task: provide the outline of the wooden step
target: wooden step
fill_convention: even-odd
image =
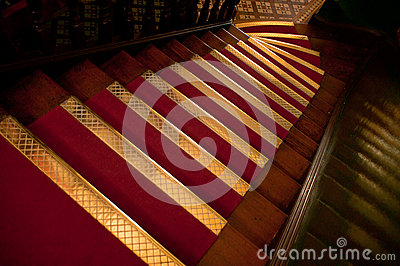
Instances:
[[[29,91],[25,91],[25,97],[30,97],[42,99],[41,101],[32,101],[30,108],[38,108],[43,112],[50,111],[30,125],[29,129],[39,137],[65,160],[126,213],[133,218],[148,232],[163,245],[185,263],[196,263],[217,238],[213,232],[197,220],[182,207],[161,201],[148,194],[145,190],[138,185],[132,177],[132,173],[137,177],[142,176],[138,171],[127,167],[125,159],[121,157],[84,126],[63,108],[57,107],[51,110],[42,110],[47,107],[37,104],[46,100],[48,95],[35,93],[36,87],[30,87]],[[181,241],[193,241],[197,236],[196,245],[185,243]],[[176,238],[171,238],[171,232],[182,237]],[[142,201],[136,201],[139,194]],[[16,99],[15,104],[19,104]]]
[[[297,132],[297,134],[289,134],[289,138],[286,138],[288,132],[278,123],[275,123],[277,128],[277,136],[283,139],[289,144],[296,144],[291,147],[297,147],[297,151],[307,158],[311,158],[316,148],[316,143],[312,142],[314,141],[307,142],[307,137],[301,132]],[[194,60],[202,60],[195,58],[195,54],[193,53],[181,44],[176,41],[175,42],[171,42],[162,50],[176,61],[187,61],[194,57],[193,61]],[[243,106],[240,102],[235,101],[235,95],[232,95],[232,92],[228,90],[228,92],[222,92],[227,99],[231,101],[238,106]],[[207,76],[203,74],[197,74],[204,80],[212,80],[212,77]],[[262,114],[256,113],[254,118],[264,122]],[[253,106],[247,113],[260,110]],[[186,67],[193,69],[192,72],[196,74],[197,68],[193,66]],[[225,86],[231,90],[233,90],[234,84],[232,85],[226,84]],[[207,62],[203,62],[208,68],[213,66]],[[286,134],[284,135],[279,134],[282,130]],[[209,86],[215,86],[212,82]],[[260,104],[264,106],[261,102],[255,102]],[[220,82],[222,82],[222,78],[219,78]],[[240,88],[240,90],[244,91],[244,88]],[[292,129],[292,133],[297,129]],[[218,88],[216,89],[220,91],[222,90]],[[218,74],[215,72],[214,76]],[[241,107],[245,110],[245,107]]]
[[[212,168],[206,169],[199,163],[196,160],[197,151],[201,148],[193,144],[187,151],[192,152],[192,156],[185,152],[184,156],[188,157],[192,160],[191,165],[192,169],[186,169],[175,164],[170,157],[173,153],[181,149],[185,149],[191,143],[187,140],[183,146],[181,142],[184,136],[180,136],[180,141],[173,141],[173,138],[168,138],[156,127],[147,122],[146,129],[146,136],[142,135],[143,132],[139,125],[146,125],[145,117],[141,116],[139,110],[129,110],[127,103],[134,100],[127,100],[126,103],[118,99],[120,92],[125,94],[120,98],[131,97],[127,90],[115,83],[109,85],[95,88],[102,90],[85,102],[89,107],[120,133],[142,150],[146,152],[149,156],[185,185],[192,186],[200,186],[209,182],[215,182],[215,188],[201,189],[196,190],[197,195],[205,199],[219,194],[216,188],[226,191],[225,195],[213,200],[208,204],[226,218],[241,201],[240,195],[245,195],[249,185],[232,173],[232,179],[239,178],[240,180],[234,190],[228,188],[224,182],[217,182],[216,177],[218,171]],[[64,86],[71,92],[88,90],[87,86],[81,86],[81,83],[75,82],[74,86]],[[74,73],[75,68],[65,76],[78,82],[83,72]],[[222,171],[229,170],[225,167],[220,169]],[[145,103],[141,105],[136,105],[137,109]],[[89,61],[82,64],[91,64]],[[59,83],[64,84],[63,79]],[[82,75],[86,77],[91,75]],[[95,71],[102,71],[98,69]],[[197,177],[195,180],[193,176]]]
[[[34,165],[35,159],[29,160],[29,154],[22,152],[33,147],[34,141],[27,142],[25,147],[20,146],[23,151],[17,149],[12,143],[18,147],[18,143],[14,143],[16,130],[10,135],[7,129],[7,123],[14,123],[3,120],[0,124],[0,146],[1,150],[0,165],[3,174],[1,178],[1,206],[3,218],[0,223],[0,233],[3,241],[8,243],[3,248],[0,256],[2,263],[13,265],[24,265],[57,264],[62,265],[86,263],[95,264],[128,264],[147,265],[124,245],[115,236],[92,217],[93,213],[88,213],[82,208],[68,195],[51,179],[58,175],[49,176],[40,168],[40,164]],[[36,152],[39,152],[38,146],[35,146]],[[22,132],[19,136],[22,141]]]
[[[255,192],[251,193],[252,197],[248,199],[248,195],[245,196],[242,202],[239,207],[246,203],[249,204],[254,201],[258,199],[258,204],[265,202],[266,209],[260,212],[256,210],[252,211],[244,216],[239,214],[243,211],[235,211],[229,216],[232,217],[236,213],[238,213],[238,217],[234,216],[236,224],[234,225],[240,232],[249,234],[250,231],[252,238],[253,242],[262,245],[266,241],[270,241],[282,223],[285,216],[280,213],[279,209],[272,204],[266,201],[260,195]],[[269,220],[270,225],[267,227],[271,227],[271,231],[264,226],[250,226],[250,228],[246,228],[245,233],[242,228],[244,224],[249,223],[248,220],[255,220],[259,221],[264,216],[267,211],[271,215],[274,209],[277,214],[270,216],[270,221]],[[93,106],[95,110],[100,110],[99,106],[104,105],[103,108],[107,108],[106,107],[108,103],[103,96],[101,101],[95,99],[99,94],[91,98],[88,102],[89,106]],[[84,90],[84,87],[78,87],[74,88],[69,88],[73,90]],[[256,228],[260,228],[257,230],[262,230],[262,232],[254,231]],[[220,199],[223,200],[228,200],[226,196]],[[79,80],[79,75],[74,79]],[[274,220],[276,224],[271,223]],[[232,203],[232,199],[228,201]],[[75,83],[79,85],[79,82]],[[94,103],[95,100],[98,103]],[[101,111],[97,112],[101,114]]]
[[[274,91],[276,92],[286,100],[300,110],[304,111],[306,108],[287,94],[283,92],[280,88],[273,84],[264,77],[263,77],[256,71],[252,67],[246,66],[240,61],[248,57],[238,58],[229,52],[224,49],[228,45],[224,41],[211,33],[207,33],[201,38],[205,41],[215,49],[221,48],[220,51],[230,58],[236,62],[248,72],[268,87],[275,88]],[[314,141],[318,140],[322,135],[323,129],[321,128],[307,117],[303,115],[298,123],[305,119],[305,126],[310,124],[314,126],[308,128],[303,125],[302,130],[308,136],[314,137]],[[225,32],[221,31],[223,36],[228,36],[232,43],[238,40],[226,31]],[[243,56],[239,51],[238,55]],[[281,86],[286,86],[284,85],[278,85]],[[298,99],[302,99],[301,97]]]

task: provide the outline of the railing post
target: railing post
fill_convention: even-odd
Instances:
[[[185,22],[186,20],[186,25],[190,26],[195,26],[198,18],[198,0],[189,0],[186,10],[186,17]]]
[[[145,12],[144,16],[143,27],[143,35],[148,36],[154,34],[156,29],[155,26],[155,13],[154,0],[146,0]]]
[[[70,14],[69,18],[70,24],[70,33],[72,46],[75,50],[76,49],[87,47],[86,46],[84,31],[84,27],[82,19],[80,15],[79,8],[80,10],[80,4],[81,4],[79,0],[68,0],[67,3],[69,10]]]
[[[205,1],[201,10],[198,24],[201,25],[205,24],[207,23],[210,9],[209,8],[210,4],[210,0],[205,0]]]
[[[98,3],[100,9],[99,26],[99,42],[102,43],[108,43],[112,42],[113,31],[112,14],[112,6],[109,0],[99,0]]]
[[[217,21],[219,10],[221,4],[221,0],[216,0],[214,3],[213,7],[212,7],[208,21],[208,23],[215,23]]]
[[[54,37],[52,34],[50,21],[43,19],[42,12],[42,2],[39,0],[35,0],[30,2],[30,6],[32,10],[32,41],[32,48],[40,50],[43,54],[50,54],[54,52],[55,45],[54,41]]]

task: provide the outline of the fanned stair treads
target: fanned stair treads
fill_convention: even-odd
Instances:
[[[313,99],[324,98],[325,92],[319,89],[324,73],[320,68],[319,54],[311,49],[306,36],[298,35],[292,23],[245,23],[201,36],[191,36],[182,41],[172,40],[158,48],[151,45],[140,51],[134,57],[122,51],[99,67],[86,60],[54,80],[38,70],[15,85],[0,123],[1,164],[2,168],[1,202],[4,218],[1,222],[0,234],[9,244],[0,260],[14,264],[76,264],[117,265],[162,264],[227,264],[265,264],[255,256],[259,249],[275,240],[285,221],[323,133],[327,114]]]

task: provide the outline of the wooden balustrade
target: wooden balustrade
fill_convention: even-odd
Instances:
[[[240,0],[145,0],[120,0],[114,1],[106,0],[15,0],[10,2],[8,6],[1,5],[0,34],[4,44],[8,45],[7,50],[15,53],[1,55],[2,64],[14,61],[54,54],[58,54],[66,51],[91,47],[124,40],[137,39],[144,37],[218,22],[229,21],[235,13],[236,7]],[[22,29],[26,34],[14,34],[17,29]],[[21,19],[22,14],[29,14]]]

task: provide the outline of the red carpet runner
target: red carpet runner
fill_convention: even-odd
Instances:
[[[103,71],[87,60],[66,73],[55,82],[39,71],[17,84],[7,112],[23,123],[32,133],[10,116],[4,116],[0,124],[0,138],[2,175],[1,182],[1,206],[3,217],[0,228],[1,249],[0,260],[12,265],[88,264],[105,265],[241,263],[263,264],[256,257],[256,250],[274,239],[287,217],[285,212],[298,191],[301,178],[317,145],[313,140],[319,137],[304,127],[294,126],[297,122],[309,119],[303,113],[318,90],[323,74],[319,67],[319,54],[311,50],[306,37],[298,34],[291,23],[244,23],[216,33],[207,33],[200,38],[192,36],[181,43],[173,40],[159,49],[150,45],[134,58],[122,51],[102,66]],[[236,255],[230,259],[228,249]],[[302,140],[295,146],[292,139]],[[316,129],[320,126],[310,122]]]

